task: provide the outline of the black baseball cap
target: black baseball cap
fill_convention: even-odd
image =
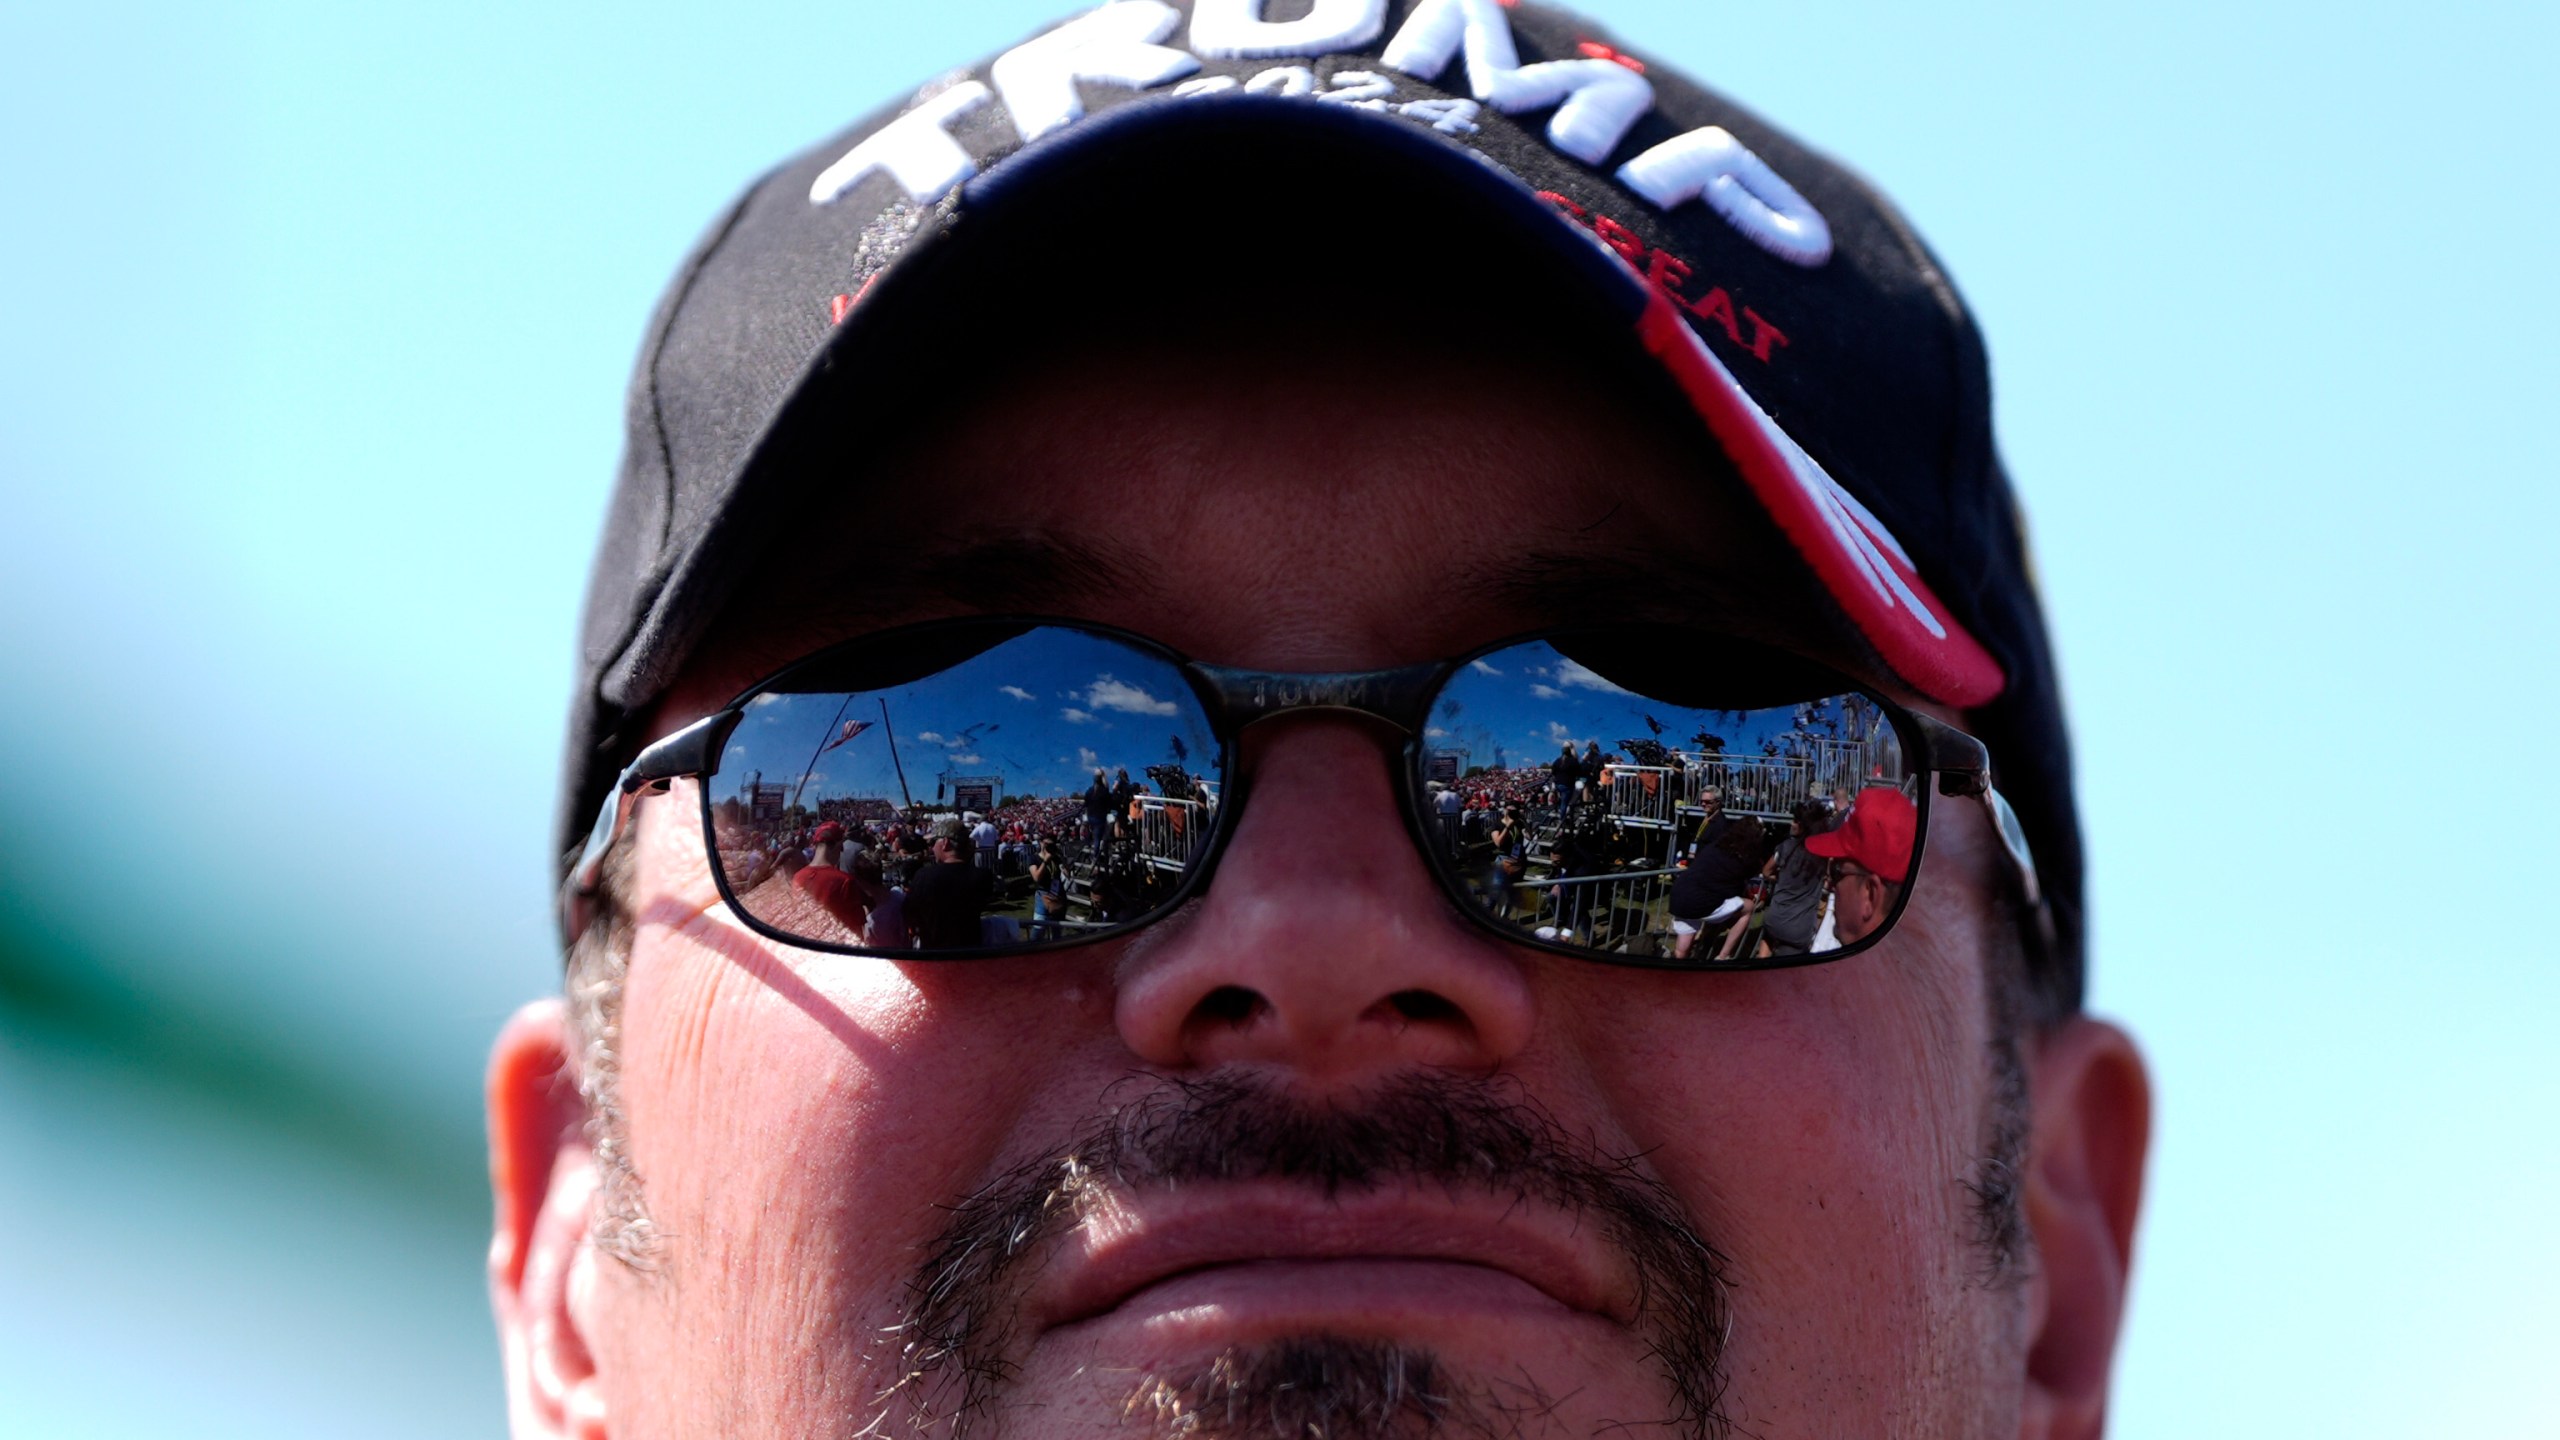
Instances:
[[[1466,303],[1563,312],[1644,363],[1804,563],[1844,641],[1922,696],[1962,710],[1992,754],[2033,849],[2059,940],[2037,975],[2049,1007],[2075,1009],[2082,998],[2082,857],[2059,692],[2014,501],[1993,443],[1987,363],[1977,329],[1944,270],[1896,211],[1862,179],[1747,111],[1564,11],[1496,0],[1314,0],[1286,18],[1262,0],[1114,0],[969,69],[951,72],[759,177],[686,258],[650,324],[629,396],[626,448],[587,595],[559,830],[565,866],[659,700],[719,610],[744,583],[818,469],[839,486],[864,437],[912,411],[919,350],[998,346],[1024,260],[1073,244],[1142,254],[1191,219],[1375,202],[1424,249],[1456,247],[1509,278]]]

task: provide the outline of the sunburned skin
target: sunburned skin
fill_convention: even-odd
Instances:
[[[1034,957],[934,964],[795,952],[750,933],[717,900],[689,782],[642,807],[619,1090],[657,1251],[640,1269],[593,1249],[594,1164],[557,1080],[572,1046],[556,1006],[531,1006],[502,1039],[491,1082],[500,1230],[493,1262],[519,1435],[1147,1437],[1590,1435],[1630,1427],[1766,1436],[2093,1435],[2101,1424],[2147,1123],[2141,1064],[2119,1031],[2077,1019],[2028,1044],[2034,1106],[2020,1189],[2033,1255],[2006,1273],[1986,1248],[1977,1198],[1997,1107],[1985,965],[2003,920],[1994,843],[1975,806],[1939,805],[1908,914],[1877,950],[1830,966],[1709,976],[1611,967],[1512,947],[1458,915],[1417,856],[1393,798],[1392,737],[1362,721],[1316,713],[1247,730],[1241,753],[1251,792],[1207,894],[1133,938]],[[1827,643],[1772,531],[1655,425],[1564,371],[1469,361],[1133,354],[1038,372],[902,452],[894,472],[811,510],[660,710],[660,734],[710,711],[772,666],[851,633],[972,608],[1044,612],[1127,628],[1204,660],[1287,671],[1408,665],[1584,615],[1594,596],[1714,629]],[[892,605],[862,579],[881,556],[933,547],[1094,559],[899,591]],[[1438,1113],[1479,1149],[1458,1162],[1406,1143]]]

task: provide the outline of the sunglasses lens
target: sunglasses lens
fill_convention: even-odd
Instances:
[[[826,946],[961,951],[1068,943],[1132,925],[1165,908],[1207,849],[1223,763],[1204,708],[1172,660],[1122,640],[1065,627],[941,626],[829,654],[789,672],[750,700],[706,782],[713,847],[725,884],[747,916],[792,939]]]
[[[1421,754],[1416,801],[1444,869],[1485,913],[1537,940],[1613,958],[1652,964],[1766,962],[1836,950],[1878,934],[1893,916],[1917,851],[1919,784],[1907,765],[1904,740],[1884,705],[1806,663],[1688,634],[1633,629],[1595,641],[1522,643],[1463,666],[1435,700]],[[1828,881],[1834,860],[1847,879]]]

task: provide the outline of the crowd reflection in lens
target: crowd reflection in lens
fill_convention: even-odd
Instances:
[[[1917,844],[1917,780],[1906,770],[1899,736],[1881,705],[1855,692],[1785,705],[1720,709],[1678,705],[1646,695],[1540,644],[1506,650],[1462,670],[1436,702],[1423,756],[1420,808],[1447,867],[1484,911],[1542,942],[1661,964],[1710,966],[1817,954],[1858,943],[1891,919]],[[1506,739],[1542,730],[1552,749],[1538,760],[1516,759]]]
[[[751,797],[714,801],[714,831],[728,881],[749,914],[798,938],[888,949],[959,949],[1062,940],[1136,920],[1166,904],[1215,820],[1215,781],[1163,764],[1141,781],[1119,766],[1096,769],[1083,792],[1064,797],[1007,796],[992,809],[952,809],[871,797],[827,797],[756,823]]]
[[[899,685],[767,692],[750,702],[708,783],[714,843],[725,880],[747,914],[793,939],[888,950],[963,950],[1070,941],[1109,932],[1164,909],[1205,854],[1220,808],[1217,743],[1204,707],[1172,662],[1105,637],[1044,626]],[[1655,698],[1680,689],[1654,662],[1602,672],[1535,641],[1462,666],[1433,696],[1414,753],[1412,805],[1421,835],[1453,891],[1526,938],[1654,964],[1708,966],[1819,954],[1864,940],[1893,916],[1916,849],[1918,789],[1887,711],[1855,692],[1772,706],[1712,709]],[[794,760],[779,783],[755,766],[776,755]]]
[[[1216,745],[1203,707],[1173,664],[1105,637],[1042,627],[908,682],[877,688],[771,692],[750,702],[709,783],[713,839],[728,886],[749,915],[792,938],[889,950],[963,950],[1071,940],[1111,930],[1165,907],[1204,848],[1217,814]],[[756,765],[789,760],[778,782]]]

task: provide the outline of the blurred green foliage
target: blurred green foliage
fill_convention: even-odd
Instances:
[[[411,1104],[386,1106],[381,1092],[319,1069],[309,1056],[281,1052],[267,1038],[220,1014],[172,1002],[166,995],[119,982],[117,975],[140,973],[130,956],[109,965],[62,933],[58,917],[11,888],[0,887],[0,1032],[16,1043],[84,1049],[168,1086],[183,1089],[291,1140],[325,1151],[346,1169],[405,1197],[407,1204],[457,1217],[485,1214],[484,1152],[471,1114],[418,1095]]]

